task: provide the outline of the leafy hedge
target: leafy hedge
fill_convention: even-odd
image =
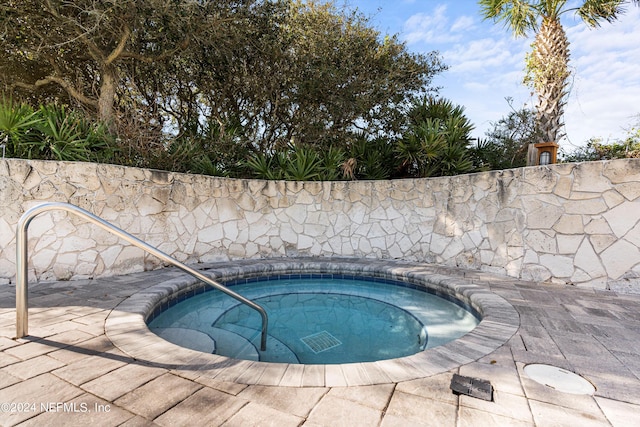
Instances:
[[[88,120],[80,113],[55,104],[44,105],[36,109],[26,104],[15,104],[12,100],[3,99],[0,103],[0,141],[5,144],[6,156],[31,159],[98,162],[107,162],[113,159],[116,154],[115,144],[116,138],[108,130],[104,124],[94,123]]]
[[[0,103],[0,140],[6,142],[6,156],[33,159],[100,162],[230,177],[304,181],[317,180],[384,179],[449,175],[469,172],[475,169],[470,150],[470,133],[473,127],[463,113],[463,108],[442,99],[423,97],[415,100],[405,111],[406,123],[400,136],[371,136],[364,132],[353,133],[350,140],[342,142],[339,146],[308,145],[293,143],[265,152],[254,146],[243,144],[227,131],[224,135],[214,129],[206,135],[181,136],[152,144],[140,142],[140,138],[117,138],[105,124],[93,122],[80,112],[58,104],[48,104],[35,109],[26,104],[19,104],[5,98]]]

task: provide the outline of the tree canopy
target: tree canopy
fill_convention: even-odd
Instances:
[[[403,122],[399,108],[419,92],[432,91],[431,78],[445,69],[436,52],[412,55],[395,36],[382,37],[361,13],[342,10],[329,3],[295,0],[72,0],[6,0],[0,7],[0,48],[6,60],[0,63],[0,84],[4,91],[34,104],[55,101],[80,107],[93,117],[105,121],[122,136],[135,135],[136,142],[144,132],[151,142],[139,150],[169,150],[174,141],[197,145],[197,149],[228,156],[228,144],[246,151],[267,152],[292,141],[309,145],[346,144],[360,128],[375,136],[380,131],[397,134]],[[162,140],[169,133],[172,141]]]
[[[2,48],[7,59],[0,70],[5,87],[27,89],[36,96],[59,95],[60,89],[76,102],[95,111],[101,120],[112,120],[114,112],[114,106],[120,86],[127,81],[123,71],[124,63],[150,63],[165,60],[189,47],[194,36],[207,37],[201,33],[208,27],[217,25],[217,17],[209,16],[203,6],[195,2],[172,0],[151,0],[142,2],[133,0],[104,1],[84,0],[7,0],[0,8],[0,17],[2,24]]]

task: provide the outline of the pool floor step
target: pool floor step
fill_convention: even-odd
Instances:
[[[171,327],[169,328],[152,328],[151,331],[165,340],[177,345],[194,350],[206,353],[212,353],[215,351],[216,343],[213,338],[205,333],[192,329]]]
[[[279,340],[269,335],[267,337],[267,350],[262,352],[257,350],[260,346],[261,332],[254,329],[232,324],[220,325],[224,328],[213,328],[213,330],[218,330],[225,331],[240,337],[251,346],[258,356],[258,359],[249,359],[268,362],[285,363],[292,363],[296,364],[300,363],[297,357],[293,351]],[[244,358],[238,356],[238,353],[234,349],[233,344],[228,347],[224,343],[220,342],[216,339],[217,347],[217,354],[235,358]]]
[[[227,329],[217,328],[212,328],[210,333],[216,342],[216,354],[228,357],[246,360],[260,361],[260,356],[255,345],[241,333]]]

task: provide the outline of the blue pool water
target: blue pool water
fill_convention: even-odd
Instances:
[[[350,278],[332,279],[319,278],[307,279],[284,278],[276,280],[272,279],[233,285],[233,290],[263,306],[269,315],[267,350],[260,352],[261,317],[257,312],[218,291],[209,291],[187,299],[158,314],[149,323],[149,328],[164,339],[187,348],[242,359],[272,362],[312,364],[330,364],[375,361],[407,356],[458,338],[471,330],[480,322],[476,316],[455,303],[423,291],[402,285]]]

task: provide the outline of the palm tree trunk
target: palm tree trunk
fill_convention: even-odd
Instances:
[[[567,93],[568,78],[570,74],[568,69],[569,53],[567,36],[558,18],[549,18],[545,17],[535,39],[533,52],[529,68],[533,75],[533,82],[538,98],[536,107],[538,123],[543,133],[543,142],[556,142],[564,136],[563,130],[564,124],[563,117],[565,100]]]

